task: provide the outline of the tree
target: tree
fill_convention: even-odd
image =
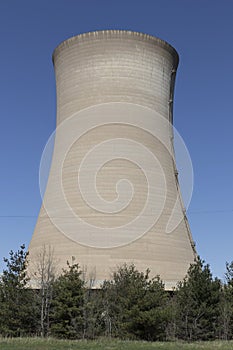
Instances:
[[[177,321],[178,337],[189,341],[197,340],[203,340],[212,339],[216,337],[218,325],[220,295],[221,285],[219,279],[213,279],[210,270],[209,265],[204,265],[204,261],[198,257],[193,265],[191,263],[187,276],[184,281],[179,284],[176,296],[177,308],[177,315],[178,323]]]
[[[220,333],[220,337],[224,339],[225,340],[227,340],[232,338],[233,330],[233,262],[229,263],[227,261],[226,266],[226,271],[225,275],[226,283],[222,286],[220,304],[219,326]]]
[[[37,319],[38,311],[36,303],[35,292],[27,288],[29,280],[26,270],[27,266],[28,253],[25,251],[25,247],[23,244],[17,252],[10,251],[9,258],[4,258],[4,260],[6,267],[3,271],[0,282],[0,299],[1,303],[0,314],[0,333],[4,336],[18,336],[35,334],[37,327]]]
[[[82,274],[82,278],[85,283],[84,299],[83,308],[83,338],[92,339],[101,334],[101,320],[99,311],[101,307],[101,289],[95,289],[96,272],[95,268],[87,273],[87,268],[83,265]]]
[[[225,276],[227,284],[230,288],[232,291],[233,294],[233,261],[230,263],[226,262],[226,271]]]
[[[43,246],[37,255],[36,259],[36,263],[34,267],[34,273],[32,277],[35,279],[37,285],[38,291],[38,302],[40,310],[40,333],[42,337],[48,336],[50,329],[50,310],[52,298],[53,290],[53,286],[55,278],[56,272],[56,263],[54,260],[54,252],[51,246]]]
[[[149,340],[153,340],[164,339],[166,326],[168,319],[167,296],[164,290],[164,286],[159,277],[149,280],[149,269],[144,273],[138,271],[133,264],[128,266],[125,264],[113,273],[113,280],[104,283],[103,288],[103,307],[102,316],[105,322],[107,334],[125,338],[135,338]]]
[[[79,268],[78,264],[71,265],[67,262],[68,270],[64,270],[62,275],[57,278],[54,283],[53,290],[53,295],[51,315],[51,331],[52,335],[63,338],[75,339],[82,338],[83,334],[83,313],[84,291],[84,282],[80,277],[82,273]]]

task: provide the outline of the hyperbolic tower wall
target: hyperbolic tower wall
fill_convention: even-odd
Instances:
[[[33,271],[37,263],[39,253],[44,246],[52,249],[58,272],[65,268],[67,260],[78,262],[86,274],[86,279],[95,278],[95,286],[99,286],[104,279],[110,279],[112,270],[123,263],[134,263],[139,270],[151,269],[151,276],[160,275],[167,289],[173,288],[177,282],[184,278],[190,263],[194,262],[195,250],[181,198],[173,154],[172,112],[174,83],[178,60],[177,52],[167,43],[157,38],[139,33],[127,31],[110,30],[83,34],[71,38],[61,43],[55,50],[53,56],[56,77],[57,99],[57,129],[52,163],[43,203],[29,248],[30,260],[29,270]],[[167,231],[169,223],[172,229]]]

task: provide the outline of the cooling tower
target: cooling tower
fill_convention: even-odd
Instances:
[[[134,263],[141,272],[150,269],[150,276],[160,275],[165,284],[166,289],[172,289],[185,275],[196,254],[180,193],[173,147],[172,111],[175,76],[178,63],[178,54],[169,44],[155,37],[130,31],[110,30],[82,34],[71,38],[61,43],[54,51],[53,58],[56,78],[57,100],[57,123],[52,162],[42,205],[29,249],[30,264],[29,269],[32,273],[38,261],[41,250],[47,247],[53,250],[53,259],[59,274],[66,265],[67,261],[78,263],[85,274],[85,279],[94,281],[94,287],[98,287],[105,280],[111,279],[112,271],[124,263]],[[46,161],[46,147],[42,160],[42,166]],[[42,182],[44,174],[42,168],[41,174]]]

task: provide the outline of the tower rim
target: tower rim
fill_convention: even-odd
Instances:
[[[144,41],[150,42],[168,51],[174,58],[174,69],[177,69],[179,62],[179,57],[178,53],[175,48],[166,41],[155,36],[141,32],[128,30],[118,30],[111,29],[107,30],[100,30],[81,33],[77,35],[72,36],[58,44],[54,50],[52,56],[53,64],[57,55],[57,54],[67,47],[71,46],[74,42],[82,42],[92,38],[99,39],[105,39],[103,40],[110,39],[123,37],[127,37],[133,39],[138,39]]]

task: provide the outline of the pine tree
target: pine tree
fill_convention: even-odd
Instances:
[[[35,334],[37,330],[38,312],[36,301],[35,292],[27,288],[27,285],[29,281],[26,270],[27,268],[27,262],[28,254],[25,250],[25,246],[23,244],[17,252],[10,251],[9,258],[4,258],[4,260],[6,267],[3,271],[0,282],[0,300],[1,304],[0,313],[0,333],[4,336],[18,336]]]
[[[166,324],[168,320],[167,297],[163,285],[158,276],[150,281],[149,276],[149,269],[144,273],[138,271],[133,264],[129,266],[125,264],[116,271],[113,275],[113,280],[110,282],[105,282],[103,286],[104,298],[102,315],[105,321],[107,333],[116,336],[126,338],[135,338],[149,340],[165,339],[165,334]]]
[[[177,317],[178,337],[187,340],[208,340],[213,339],[216,337],[218,325],[220,296],[221,285],[219,279],[213,279],[210,270],[209,265],[204,265],[204,261],[198,257],[195,263],[190,266],[186,279],[179,284],[176,296],[177,308]]]
[[[219,327],[220,337],[225,340],[228,340],[233,338],[233,262],[229,263],[227,261],[226,266],[226,271],[225,275],[226,283],[222,286],[221,295],[220,306]]]
[[[68,270],[63,271],[63,274],[56,279],[53,286],[53,295],[51,317],[51,331],[52,335],[62,338],[77,339],[83,337],[83,314],[84,292],[84,283],[80,276],[81,276],[81,272],[78,264],[71,265],[68,263]]]

